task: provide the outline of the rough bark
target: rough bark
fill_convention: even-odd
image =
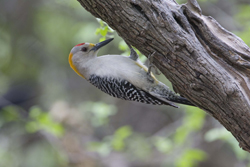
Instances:
[[[154,63],[161,71],[172,83],[176,92],[184,96],[218,120],[225,128],[231,132],[238,141],[243,149],[250,152],[250,48],[239,38],[219,25],[213,18],[202,15],[201,10],[196,0],[189,0],[187,4],[179,5],[173,0],[78,0],[84,8],[95,16],[105,21],[111,27],[127,42],[134,46],[146,56],[156,51],[154,58]]]

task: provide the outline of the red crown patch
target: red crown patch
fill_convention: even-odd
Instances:
[[[86,44],[84,43],[79,43],[81,44],[77,44],[76,46],[80,46]]]

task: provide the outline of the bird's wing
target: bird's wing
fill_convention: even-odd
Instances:
[[[91,75],[89,79],[89,82],[104,92],[114,97],[115,97],[126,100],[135,101],[150,104],[157,105],[161,105],[163,104],[172,106],[177,108],[179,107],[170,102],[165,99],[159,99],[158,97],[143,90],[138,88],[131,83],[126,80],[108,77],[102,77],[95,75]]]

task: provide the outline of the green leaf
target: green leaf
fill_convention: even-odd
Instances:
[[[119,127],[121,128],[117,129],[114,135],[115,137],[119,137],[120,139],[124,139],[130,136],[132,133],[131,127],[127,126],[122,126],[124,127]]]
[[[101,42],[107,39],[106,38],[105,36],[102,37],[98,40]]]
[[[95,31],[96,35],[100,35],[99,34],[103,37],[99,40],[101,41],[105,40],[108,33],[109,32],[114,32],[114,30],[107,25],[108,24],[99,19],[96,20],[99,22],[100,26],[100,28],[97,28],[96,33]]]
[[[97,28],[95,32],[96,35],[100,34],[101,29],[99,28]]]
[[[108,32],[108,26],[106,26],[100,30],[100,34],[103,36],[106,36]]]
[[[48,112],[43,112],[40,108],[36,107],[32,107],[29,114],[32,120],[27,122],[25,126],[27,132],[32,133],[36,132],[40,130],[43,130],[56,136],[61,136],[64,132],[64,128],[58,123],[52,120]]]
[[[92,113],[94,115],[91,118],[92,125],[96,127],[105,125],[106,124],[107,124],[110,116],[115,114],[116,112],[116,107],[112,105],[107,105],[106,103],[102,103],[94,102],[96,103],[90,102],[86,102],[84,106],[85,109],[89,110],[88,112]]]
[[[89,142],[87,146],[88,150],[97,152],[103,156],[107,156],[111,151],[111,148],[109,144],[108,143],[98,142]]]
[[[187,127],[187,128],[193,131],[196,131],[201,129],[204,123],[204,121],[206,114],[205,112],[199,109],[188,108],[187,112],[185,113],[187,114],[184,120],[185,127],[186,125]]]
[[[128,50],[128,47],[126,43],[124,43],[126,42],[122,40],[121,43],[120,41],[118,46],[121,51],[125,51]]]
[[[209,130],[205,135],[205,140],[209,142],[211,142],[219,139],[223,140],[227,140],[230,136],[232,136],[226,129],[222,128],[216,128]]]
[[[30,133],[34,133],[38,131],[39,129],[38,125],[35,121],[31,121],[27,123],[26,123],[25,127],[26,131]]]
[[[13,121],[19,119],[20,115],[19,117],[18,109],[14,106],[8,106],[4,108],[3,111],[3,116],[5,121],[10,122],[8,121]]]
[[[183,144],[185,142],[188,135],[190,133],[185,126],[183,126],[179,127],[176,131],[175,136],[174,134],[174,139],[175,143],[179,144]]]
[[[41,114],[41,112],[42,112],[40,108],[36,106],[33,106],[30,110],[29,116],[34,119],[38,118]]]
[[[158,137],[160,136],[154,138],[154,144],[158,151],[162,152],[163,153],[167,153],[171,151],[173,147],[173,143],[170,139],[162,137]]]
[[[185,151],[184,152],[179,158],[176,162],[176,167],[193,167],[197,166],[199,162],[203,161],[206,157],[206,153],[204,151],[196,149],[189,149]]]
[[[121,127],[117,130],[116,131],[114,134],[112,141],[112,146],[114,150],[119,151],[123,150],[125,146],[124,140],[129,137],[132,133],[132,131],[130,127],[128,126],[124,126],[122,127]]]

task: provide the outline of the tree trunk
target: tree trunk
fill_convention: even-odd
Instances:
[[[213,18],[202,15],[201,10],[196,0],[189,0],[187,4],[179,5],[173,0],[78,0],[82,6],[96,17],[101,18],[121,36],[125,41],[134,46],[145,55],[149,55],[156,51],[154,58],[154,63],[161,71],[172,83],[176,92],[187,98],[196,105],[210,114],[220,122],[226,129],[230,131],[239,142],[241,147],[250,153],[250,48],[239,38],[219,25]]]

